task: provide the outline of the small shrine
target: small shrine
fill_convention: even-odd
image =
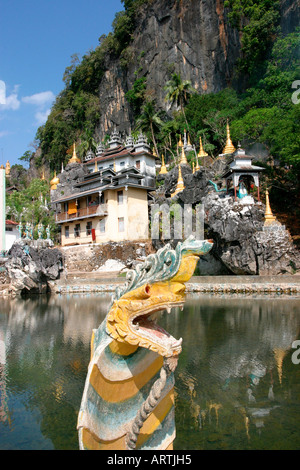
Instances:
[[[237,200],[237,198],[241,200],[247,196],[249,199],[250,190],[253,186],[253,182],[257,189],[257,195],[258,201],[260,201],[259,184],[259,174],[265,169],[258,166],[253,165],[252,162],[253,157],[246,155],[244,150],[239,147],[237,151],[233,154],[233,161],[229,165],[229,167],[222,177],[226,182],[227,194],[230,188],[230,182],[233,185],[235,201]]]

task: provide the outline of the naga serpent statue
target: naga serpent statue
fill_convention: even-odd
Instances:
[[[183,307],[185,298],[185,282],[189,280],[193,274],[200,255],[204,255],[209,252],[213,245],[211,240],[200,241],[191,236],[183,242],[179,242],[174,250],[168,243],[154,254],[150,254],[135,270],[128,271],[125,285],[117,288],[109,311],[99,328],[93,331],[91,343],[91,357],[82,398],[78,419],[79,447],[83,450],[172,450],[175,437],[174,390],[174,373],[181,350],[182,339],[177,340],[154,322],[158,315],[166,309],[169,314],[172,307]]]

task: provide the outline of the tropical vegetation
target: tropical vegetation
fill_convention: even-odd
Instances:
[[[200,136],[206,150],[213,159],[222,151],[226,137],[226,121],[230,122],[232,141],[245,144],[258,143],[266,148],[272,161],[279,164],[275,166],[265,164],[266,184],[274,188],[273,199],[290,201],[295,199],[299,193],[300,169],[300,95],[297,90],[300,86],[300,29],[283,37],[279,27],[279,0],[225,0],[224,5],[227,10],[230,23],[239,30],[242,44],[241,56],[236,66],[233,85],[217,93],[200,94],[194,90],[186,78],[173,71],[164,86],[168,112],[162,110],[147,87],[147,76],[142,74],[139,64],[142,57],[137,58],[136,78],[126,97],[134,115],[133,131],[142,130],[152,143],[157,155],[166,155],[166,160],[173,164],[177,161],[177,141],[187,130],[192,143],[198,148]],[[99,85],[111,59],[118,58],[122,67],[126,69],[133,56],[132,41],[139,9],[151,0],[122,0],[124,11],[117,13],[112,26],[112,32],[99,38],[99,45],[80,60],[77,55],[72,56],[71,65],[65,69],[64,79],[65,87],[57,98],[45,125],[38,129],[36,139],[41,151],[33,157],[36,166],[47,165],[52,170],[59,170],[75,140],[78,144],[78,153],[82,157],[89,148],[95,149],[97,141],[96,129],[102,112],[98,94]],[[33,155],[24,153],[23,160],[29,162]],[[194,159],[194,153],[187,158]]]

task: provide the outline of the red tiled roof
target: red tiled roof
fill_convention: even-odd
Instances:
[[[14,226],[20,225],[18,223],[11,220],[7,219],[5,223],[7,225],[16,225]]]

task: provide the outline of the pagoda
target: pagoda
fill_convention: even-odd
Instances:
[[[184,182],[182,176],[181,167],[179,163],[178,168],[178,179],[176,188],[174,192],[172,193],[171,194],[171,198],[178,194],[180,192],[184,190],[185,189]]]
[[[237,151],[233,154],[233,161],[229,164],[229,168],[227,170],[222,176],[226,182],[227,194],[230,185],[230,181],[232,181],[234,192],[235,202],[237,199],[237,193],[239,189],[239,185],[242,183],[244,184],[249,195],[251,182],[253,179],[254,184],[257,188],[257,195],[258,201],[260,201],[259,184],[259,174],[265,169],[258,166],[253,165],[252,162],[253,157],[246,155],[244,150],[239,147]]]
[[[77,157],[75,145],[75,143],[74,141],[73,148],[73,154],[71,158],[68,163],[68,164],[77,163],[81,163],[81,160]]]

